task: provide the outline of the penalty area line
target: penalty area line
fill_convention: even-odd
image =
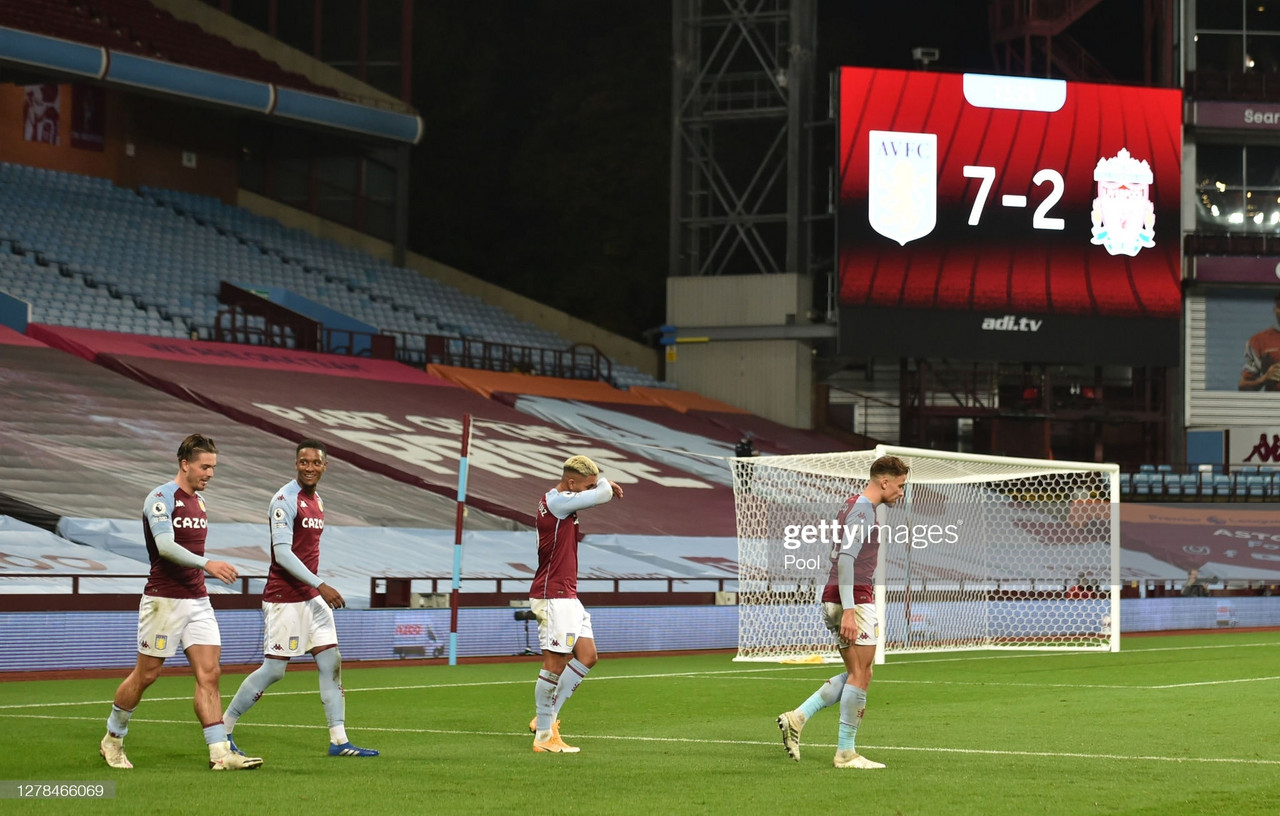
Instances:
[[[1280,766],[1280,760],[1271,759],[1228,757],[1182,757],[1153,755],[1034,751],[926,746],[901,746],[868,744],[861,746],[869,750],[948,754],[1141,762],[1220,764]],[[598,740],[706,745],[755,746],[780,746],[778,740],[745,740],[642,736],[636,735],[574,734],[575,741]],[[434,734],[450,736],[519,737],[529,739],[527,731],[496,731],[368,726],[362,725],[358,730],[365,732],[414,734]],[[0,719],[29,719],[100,722],[100,717],[79,716],[67,717],[49,715],[0,713]],[[320,730],[320,725],[293,723],[251,723],[251,729],[297,729]],[[135,717],[130,722],[192,726],[192,720],[151,719]],[[807,742],[807,746],[834,749],[835,743]]]

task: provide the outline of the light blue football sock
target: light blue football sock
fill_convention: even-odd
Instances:
[[[118,707],[113,704],[111,714],[107,722],[107,731],[114,736],[122,738],[128,733],[128,722],[133,712]]]
[[[561,674],[553,701],[552,719],[553,723],[563,706],[581,684],[590,669],[575,658],[570,660],[566,668]]]
[[[810,718],[820,710],[835,704],[840,701],[849,674],[846,672],[832,677],[808,698],[798,709],[806,718]]]
[[[535,686],[535,696],[536,730],[540,732],[551,730],[554,720],[554,700],[560,675],[552,673],[544,669],[540,671]]]
[[[856,750],[856,736],[865,711],[866,703],[866,690],[848,684],[842,695],[840,706],[840,722],[837,746],[839,750]]]
[[[345,742],[345,691],[342,685],[342,671],[340,650],[336,647],[315,653],[314,657],[319,678],[320,694],[331,736],[331,742],[334,742],[335,734],[342,738],[339,742]]]
[[[222,721],[203,728],[204,736],[207,744],[212,745],[221,742],[227,742],[227,737],[225,727]]]
[[[243,680],[223,716],[223,721],[228,732],[233,732],[238,721],[263,695],[270,686],[284,677],[288,662],[284,660],[266,658],[262,665]]]

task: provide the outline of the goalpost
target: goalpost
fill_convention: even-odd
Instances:
[[[881,629],[875,662],[883,663],[885,654],[980,649],[1119,650],[1119,482],[1117,465],[999,457],[882,445],[867,451],[732,459],[739,555],[739,661],[840,660],[819,612],[820,596],[830,573],[833,555],[849,537],[834,523],[841,506],[866,485],[870,464],[883,455],[900,456],[910,468],[905,496],[894,507],[880,506],[876,519],[881,544],[874,588]]]

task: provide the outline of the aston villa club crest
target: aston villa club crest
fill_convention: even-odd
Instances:
[[[1093,178],[1097,183],[1097,196],[1094,200],[1091,214],[1092,226],[1092,244],[1103,246],[1110,255],[1136,256],[1141,249],[1154,247],[1154,206],[1150,198],[1150,186],[1154,180],[1148,161],[1136,159],[1123,147],[1115,157],[1099,159]]]
[[[290,636],[288,642],[288,649],[291,651],[297,651],[299,644],[300,639],[299,636]]]
[[[937,138],[935,134],[882,131],[869,131],[868,221],[876,232],[903,245],[931,233],[936,224],[937,176]]]

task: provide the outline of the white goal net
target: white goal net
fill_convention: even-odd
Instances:
[[[876,662],[893,653],[989,648],[1119,650],[1119,551],[1118,466],[1114,465],[1008,458],[879,445],[875,450],[823,454],[742,458],[732,460],[738,533],[740,623],[738,661],[840,660],[820,613],[820,596],[831,571],[833,546],[842,546],[835,519],[847,499],[864,489],[871,463],[884,454],[900,457],[910,468],[905,496],[892,507],[881,505],[876,518],[880,547],[874,590],[881,628]]]

